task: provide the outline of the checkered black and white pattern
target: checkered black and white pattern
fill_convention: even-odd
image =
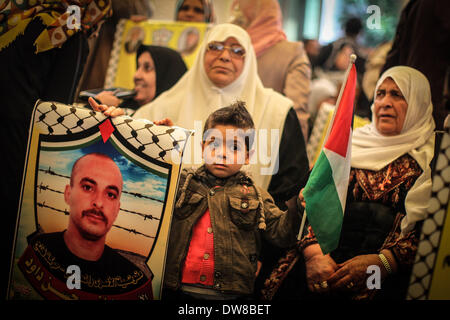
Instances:
[[[432,194],[428,210],[428,218],[423,222],[422,232],[414,266],[413,267],[410,283],[406,299],[411,300],[422,300],[428,298],[433,272],[440,243],[442,230],[444,224],[449,203],[450,175],[450,135],[448,132],[443,135],[440,152],[437,159],[435,173],[433,177]]]
[[[181,155],[184,149],[185,143],[192,132],[181,128],[176,127],[158,126],[149,121],[141,119],[137,120],[131,118],[127,116],[123,116],[110,119],[112,123],[120,135],[134,147],[151,158],[170,163],[179,164],[181,160]],[[40,101],[36,107],[35,122],[39,127],[42,134],[57,135],[75,134],[99,125],[107,118],[101,113],[87,109],[75,107],[53,102],[46,102]]]

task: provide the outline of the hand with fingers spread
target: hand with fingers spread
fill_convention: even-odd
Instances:
[[[109,106],[102,104],[98,104],[91,96],[88,101],[94,111],[102,112],[105,116],[114,117],[124,115],[124,113],[123,109],[119,108],[120,107]]]
[[[318,244],[314,244],[304,248],[303,253],[305,258],[306,270],[306,275],[308,287],[310,291],[320,293],[329,292],[328,278],[334,273],[337,268],[336,264],[329,254],[325,255],[324,256]]]

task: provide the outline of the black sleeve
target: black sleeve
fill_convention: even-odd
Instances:
[[[410,32],[407,24],[408,20],[408,15],[412,7],[416,1],[410,1],[404,8],[401,13],[397,26],[394,38],[392,44],[391,48],[387,54],[384,64],[380,71],[380,75],[384,73],[388,69],[395,66],[402,64],[400,60],[405,60],[409,47],[409,42],[413,39],[409,36]]]
[[[15,40],[6,47],[0,50],[0,93],[3,118],[0,133],[2,139],[0,148],[9,154],[3,160],[3,172],[0,187],[2,196],[5,201],[3,212],[3,247],[8,249],[3,255],[10,258],[12,252],[23,173],[27,150],[30,121],[34,107],[37,99],[56,101],[64,103],[72,103],[77,83],[82,70],[84,58],[88,51],[88,45],[83,34],[78,33],[69,38],[61,47],[38,53],[35,53],[35,47],[34,42],[44,28],[41,20],[37,18],[30,22],[23,33],[17,36]],[[8,274],[6,271],[0,279],[0,289],[5,293],[8,281]]]
[[[71,104],[74,102],[78,83],[81,77],[89,51],[89,47],[87,41],[86,36],[80,32],[78,32],[68,39],[61,48],[52,49],[55,56],[51,63],[51,67],[45,87],[40,98],[45,101],[46,100],[57,101],[66,104]]]
[[[287,114],[279,148],[279,170],[277,174],[273,175],[268,190],[278,207],[283,210],[292,209],[297,209],[296,202],[293,197],[298,195],[299,192],[305,185],[309,175],[309,164],[306,152],[305,144],[301,128],[296,113],[292,107]],[[265,281],[269,276],[279,258],[285,253],[284,249],[279,248],[267,241],[263,236],[261,242],[261,252],[258,259],[262,262],[261,270],[255,282],[255,292],[257,296],[263,287]],[[290,203],[295,205],[286,205],[285,201]]]
[[[139,109],[140,106],[136,100],[133,99],[135,98],[127,98],[129,99],[125,99],[120,103],[119,107],[123,108],[127,108],[135,110]]]
[[[28,24],[23,34],[19,35],[10,45],[0,51],[0,63],[2,75],[0,79],[0,91],[2,98],[2,109],[8,119],[21,120],[28,126],[36,100],[41,99],[45,101],[55,101],[67,104],[73,103],[77,84],[81,75],[89,49],[85,35],[79,32],[70,37],[61,47],[37,53],[34,43],[36,39],[45,27],[39,19],[35,19]]]
[[[295,111],[292,107],[287,114],[279,148],[279,169],[277,173],[273,175],[268,188],[268,191],[274,199],[276,204],[282,209],[286,209],[285,203],[283,203],[299,193],[306,183],[308,176],[309,166],[303,134]]]

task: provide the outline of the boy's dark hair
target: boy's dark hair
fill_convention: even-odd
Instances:
[[[245,105],[245,102],[241,101],[236,101],[236,102],[228,106],[220,108],[209,115],[205,122],[203,133],[203,141],[206,137],[205,136],[206,131],[213,128],[218,125],[230,125],[240,129],[246,130],[251,129],[255,129],[253,120]],[[254,130],[251,130],[250,136],[245,135],[245,141],[247,149],[249,151],[254,139]]]

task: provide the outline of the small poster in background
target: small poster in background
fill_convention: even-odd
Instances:
[[[192,66],[201,43],[209,27],[208,23],[178,22],[147,20],[142,22],[136,23],[130,20],[122,20],[118,24],[116,28],[116,33],[108,67],[104,87],[120,87],[130,89],[134,88],[133,78],[136,68],[136,51],[141,44],[168,47],[173,49],[179,52],[183,58],[188,69]]]
[[[22,189],[8,294],[10,300],[32,300],[37,299],[60,300],[147,300],[160,298],[163,278],[165,257],[171,216],[179,176],[181,159],[185,143],[192,132],[179,128],[154,125],[147,120],[134,120],[128,117],[107,118],[101,113],[56,103],[39,101],[35,106]]]

